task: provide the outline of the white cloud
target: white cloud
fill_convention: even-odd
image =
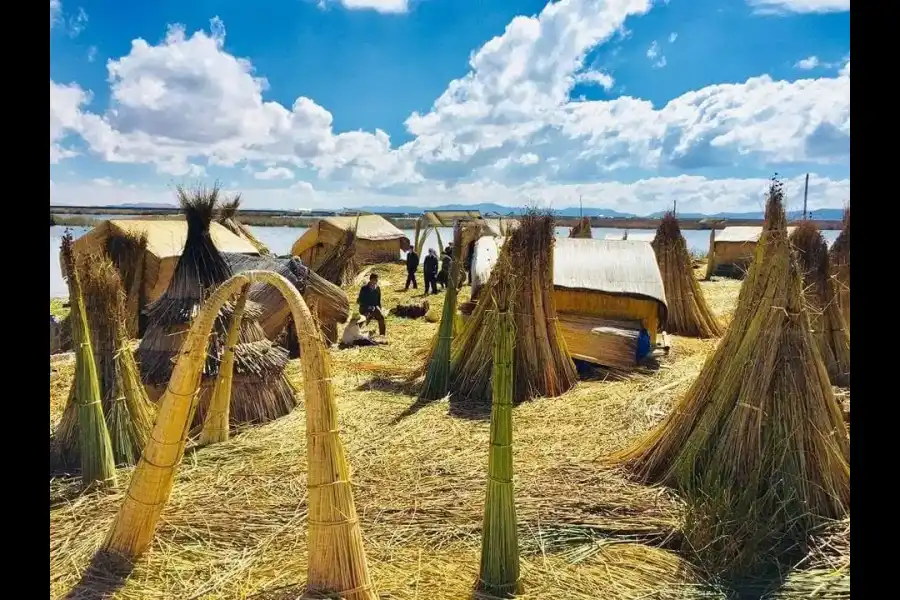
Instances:
[[[61,0],[50,0],[50,29],[53,29],[54,25],[58,23],[60,18],[61,10]]]
[[[661,52],[657,42],[653,41],[646,53],[647,58],[652,62],[655,68],[662,68],[666,66],[667,62],[666,57]]]
[[[678,36],[678,32],[673,32],[669,35],[668,39],[669,43],[673,43],[677,40]]]
[[[841,68],[840,72],[840,76],[849,78],[850,76],[850,60],[848,57],[846,64]]]
[[[808,13],[820,13],[843,12],[849,11],[850,7],[850,0],[747,0],[748,4],[754,8],[757,13],[766,14],[795,13],[801,14]]]
[[[409,6],[409,0],[329,0],[333,2],[338,2],[344,7],[349,10],[373,10],[380,13],[391,14],[407,13]],[[320,1],[319,6],[324,8],[324,1]]]
[[[98,50],[96,46],[89,46],[87,54],[87,58],[88,62],[93,62],[96,58]]]
[[[284,167],[270,167],[263,171],[254,173],[254,178],[261,180],[275,180],[280,179],[289,180],[294,178],[294,172]]]
[[[611,90],[613,88],[615,81],[611,75],[602,72],[589,70],[576,75],[576,83],[599,85],[607,91]]]
[[[812,55],[797,62],[794,66],[797,68],[804,70],[810,70],[820,66],[820,62],[817,56]]]
[[[88,16],[84,9],[79,7],[77,14],[69,19],[67,26],[68,33],[71,38],[75,38],[86,28],[88,21]]]

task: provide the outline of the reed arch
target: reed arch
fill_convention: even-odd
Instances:
[[[217,315],[227,301],[253,283],[267,283],[278,289],[290,308],[300,345],[306,410],[308,477],[308,552],[307,591],[338,593],[349,600],[375,600],[377,596],[370,579],[351,487],[349,469],[343,445],[339,437],[337,409],[332,388],[330,362],[309,308],[296,288],[283,276],[269,271],[249,270],[233,276],[221,285],[207,300],[194,320],[180,352],[167,387],[161,399],[157,419],[130,483],[125,499],[101,549],[133,559],[141,555],[151,543],[163,508],[170,497],[176,471],[182,459],[192,419],[199,400],[198,392],[209,339]]]

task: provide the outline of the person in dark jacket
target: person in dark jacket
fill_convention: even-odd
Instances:
[[[378,322],[379,331],[379,335],[385,335],[386,331],[386,322],[381,307],[381,291],[378,285],[378,274],[372,273],[367,284],[360,289],[357,302],[359,309],[359,313],[366,317],[366,324],[373,319]]]
[[[432,293],[437,294],[437,286],[436,284],[438,272],[438,260],[436,251],[433,249],[429,249],[428,256],[424,259],[423,266],[425,286],[425,294],[428,295],[430,286]]]
[[[465,261],[465,267],[468,274],[468,283],[470,287],[472,284],[472,267],[474,255],[475,244],[477,243],[473,239],[468,246],[467,255]]]
[[[452,262],[452,255],[446,252],[441,256],[441,267],[437,277],[437,281],[443,288],[447,288],[449,283],[449,279]]]
[[[408,290],[411,284],[414,289],[418,289],[416,278],[416,274],[419,264],[419,256],[413,247],[407,254],[406,259],[406,265],[408,274],[404,290]]]

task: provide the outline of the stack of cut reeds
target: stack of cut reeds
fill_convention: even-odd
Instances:
[[[218,187],[189,190],[177,187],[178,196],[188,224],[187,240],[169,286],[162,296],[147,309],[148,327],[138,349],[142,378],[153,400],[158,398],[171,377],[174,357],[179,353],[191,321],[208,295],[232,275],[231,269],[212,241],[209,228],[217,207],[219,192]],[[231,425],[268,422],[288,413],[297,405],[293,389],[284,374],[289,354],[267,338],[258,321],[263,312],[257,303],[247,302],[236,348],[231,413]],[[215,334],[211,336],[199,403],[193,427],[202,425],[224,348],[226,331],[233,307],[228,303],[216,323]]]
[[[241,194],[239,193],[233,197],[231,201],[223,202],[219,211],[218,222],[227,229],[237,236],[246,240],[252,244],[262,256],[268,256],[272,254],[266,245],[253,235],[252,231],[247,226],[240,222],[238,215],[241,199]]]
[[[824,237],[812,221],[802,221],[790,236],[803,277],[804,297],[809,315],[812,332],[830,379],[834,385],[845,386],[849,385],[850,375],[850,341],[849,332],[840,309],[835,282],[830,273],[828,250]]]
[[[851,314],[850,309],[850,205],[845,208],[843,216],[843,228],[830,250],[830,264],[833,276],[837,285],[839,305],[848,329],[849,335]]]
[[[488,299],[502,286],[511,283],[508,293],[514,296],[515,314],[515,403],[536,397],[553,397],[563,393],[575,385],[577,378],[575,367],[560,332],[553,293],[553,257],[554,223],[551,216],[531,211],[522,218],[520,227],[512,232],[500,252],[506,258],[495,266],[481,296]],[[490,397],[493,337],[496,322],[490,302],[479,302],[461,333],[454,341],[451,359],[451,392],[460,398],[480,401]]]
[[[361,268],[356,258],[356,232],[358,225],[358,217],[356,226],[346,230],[338,244],[331,247],[321,258],[317,258],[312,268],[319,275],[326,280],[338,286],[347,286],[352,284]]]
[[[668,309],[666,330],[671,333],[688,337],[704,338],[719,337],[723,332],[722,327],[710,310],[697,279],[693,273],[691,257],[677,219],[673,212],[666,212],[651,244],[654,250],[663,280]]]
[[[576,314],[560,314],[559,319],[559,327],[565,338],[567,347],[572,358],[624,370],[633,369],[638,359],[638,349],[640,333],[642,328],[640,321],[603,320]]]
[[[850,509],[849,437],[810,329],[809,318],[802,299],[802,278],[788,239],[781,186],[776,180],[770,189],[765,223],[748,276],[741,288],[733,322],[690,389],[664,421],[635,447],[617,455],[643,480],[669,482],[682,490],[689,507],[685,534],[708,568],[727,576],[747,574],[790,547],[801,547],[822,519],[842,518]]]
[[[126,297],[125,304],[125,314],[126,330],[128,337],[136,339],[141,334],[140,314],[143,307],[143,288],[144,266],[148,242],[147,234],[143,232],[139,233],[117,233],[113,232],[106,240],[105,249],[106,254],[117,268]]]
[[[591,221],[589,217],[582,217],[579,222],[570,229],[569,236],[571,238],[592,238]]]

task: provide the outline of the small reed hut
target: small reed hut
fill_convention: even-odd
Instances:
[[[707,267],[707,278],[714,275],[740,278],[745,274],[754,255],[756,245],[763,231],[763,227],[751,226],[729,226],[718,232],[714,229],[710,230],[710,248]],[[788,227],[788,234],[792,233],[795,227]]]
[[[563,238],[556,240],[553,277],[554,297],[561,332],[572,357],[589,363],[626,370],[632,369],[644,357],[650,353],[667,321],[668,307],[662,277],[651,245],[645,242]],[[497,260],[504,238],[482,238],[476,245],[473,267],[472,298],[478,300]]]
[[[592,238],[593,236],[591,228],[591,221],[589,217],[583,217],[570,229],[569,236],[571,238],[577,238],[581,239]]]
[[[841,232],[830,249],[829,254],[831,273],[838,288],[838,302],[849,332],[851,315],[850,308],[850,208],[848,205],[843,214],[843,227]]]
[[[614,457],[627,465],[641,480],[670,484],[680,489],[688,505],[685,535],[707,569],[729,577],[750,575],[769,557],[781,555],[788,548],[802,547],[822,521],[848,516],[850,499],[849,436],[810,329],[809,315],[803,303],[802,275],[789,243],[780,184],[776,180],[768,195],[765,226],[740,293],[733,321],[703,369],[668,417],[641,442]]]
[[[360,215],[356,216],[326,217],[316,222],[293,244],[291,254],[301,258],[304,264],[308,265],[315,270],[323,258],[335,247],[344,243],[348,232],[354,232],[354,259],[360,266],[396,262],[400,257],[400,252],[409,250],[411,246],[410,241],[401,230],[379,215]]]
[[[212,232],[219,193],[217,188],[188,191],[179,187],[178,194],[186,219],[187,232],[183,252],[176,264],[169,286],[157,301],[147,307],[148,326],[137,352],[143,381],[151,398],[157,401],[168,384],[174,364],[193,318],[206,298],[220,285],[232,276],[232,270],[215,244]],[[244,312],[237,345],[234,351],[235,361],[231,407],[231,421],[232,425],[267,422],[291,412],[296,404],[294,392],[283,371],[288,361],[288,353],[268,340],[258,321],[262,311],[256,303],[248,302]],[[194,421],[195,428],[202,425],[220,363],[233,306],[227,305],[217,321],[207,353],[208,357],[201,386],[201,395]]]
[[[188,223],[183,220],[108,220],[102,222],[74,242],[74,253],[79,254],[95,254],[106,253],[119,269],[127,293],[126,305],[135,307],[137,314],[143,312],[148,305],[158,300],[168,288],[184,247],[188,232]],[[234,234],[218,223],[212,223],[209,228],[209,236],[216,249],[223,252],[258,255],[258,251],[252,243]],[[138,327],[139,331],[129,331],[130,335],[137,337],[143,333],[143,327]]]

